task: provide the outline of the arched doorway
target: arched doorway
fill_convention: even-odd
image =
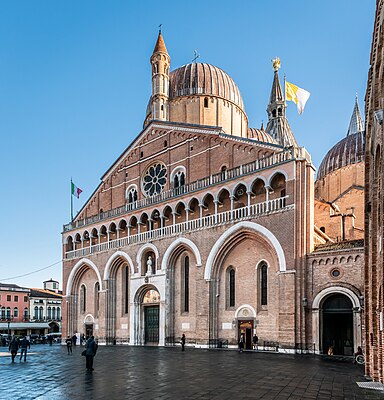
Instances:
[[[340,293],[336,293],[326,297],[322,303],[321,307],[322,315],[322,345],[323,353],[327,353],[330,347],[333,346],[333,355],[353,355],[354,344],[353,341],[354,337],[353,318],[353,304],[349,297]]]
[[[148,289],[144,294],[142,302],[144,314],[144,344],[151,344],[151,345],[159,343],[159,319],[160,309],[159,305],[160,301],[160,295],[158,291],[154,289]]]

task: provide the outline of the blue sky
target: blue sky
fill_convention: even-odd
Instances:
[[[0,281],[33,287],[42,287],[42,281],[51,277],[61,282],[61,227],[70,220],[70,177],[84,191],[79,200],[74,200],[74,210],[79,210],[99,183],[102,175],[141,130],[151,86],[151,72],[149,59],[156,41],[159,23],[163,23],[163,34],[171,60],[172,69],[191,62],[195,48],[201,54],[200,61],[217,65],[228,73],[238,85],[244,101],[250,127],[258,127],[267,120],[266,111],[273,75],[271,59],[278,56],[281,60],[280,76],[312,92],[303,116],[298,116],[293,102],[288,105],[287,116],[299,145],[307,147],[317,168],[329,148],[345,136],[354,104],[356,91],[363,111],[375,6],[374,0],[335,0],[310,1],[306,0],[202,1],[144,1],[9,1],[1,0],[0,5],[0,115],[2,190],[0,205],[2,212],[2,228],[0,232]],[[9,279],[52,265],[48,269],[19,278]]]

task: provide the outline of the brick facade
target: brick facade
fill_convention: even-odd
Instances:
[[[384,383],[383,330],[383,313],[384,309],[383,298],[383,253],[382,249],[383,235],[383,206],[382,202],[383,178],[383,110],[384,106],[383,77],[383,55],[382,50],[384,39],[383,31],[384,9],[382,0],[377,0],[376,13],[372,41],[370,62],[371,66],[369,71],[366,98],[366,139],[365,178],[365,195],[366,199],[365,210],[365,322],[366,374],[379,381]]]
[[[204,109],[207,93],[221,101],[208,102],[208,108],[214,103],[218,114],[222,111],[218,104],[234,102],[241,108],[241,99],[226,99],[216,85],[196,90],[194,96],[169,97],[162,84],[157,84],[160,75],[166,74],[168,58],[164,54],[165,47],[158,41],[155,50],[161,47],[160,58],[155,51],[151,59],[160,62],[153,70],[156,91],[153,95],[150,111],[157,113],[157,121],[147,118],[144,129],[104,175],[101,183],[73,221],[63,227],[63,335],[70,335],[77,332],[96,335],[101,343],[124,343],[134,345],[172,343],[185,332],[188,342],[200,347],[219,342],[228,342],[229,346],[236,346],[240,334],[244,334],[247,347],[253,333],[257,333],[261,342],[277,342],[281,349],[288,351],[309,347],[323,353],[330,344],[322,341],[324,328],[320,323],[323,303],[337,293],[344,296],[352,303],[347,315],[354,319],[350,329],[354,348],[361,344],[360,301],[362,290],[362,248],[347,243],[344,247],[315,248],[315,229],[320,243],[326,243],[316,224],[314,168],[308,151],[297,145],[286,120],[277,67],[275,71],[270,103],[268,107],[272,137],[266,132],[259,133],[263,141],[245,137],[243,128],[239,128],[237,136],[230,129],[216,128],[216,122],[192,121],[180,114],[175,120],[167,118],[173,111],[158,113],[166,102],[178,101],[187,108],[198,98]],[[321,218],[329,223],[329,207]],[[329,274],[336,269],[341,273],[336,278]],[[152,322],[156,328],[157,337],[153,337]],[[280,143],[295,143],[288,148]],[[360,206],[361,196],[354,196]]]

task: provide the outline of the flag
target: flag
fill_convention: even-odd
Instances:
[[[82,193],[82,189],[78,188],[71,180],[71,194],[76,197],[79,198],[80,194]]]
[[[310,92],[307,91],[293,84],[286,81],[285,84],[285,97],[287,101],[293,101],[296,103],[299,115],[300,114],[302,114],[304,110],[305,105],[310,96]]]

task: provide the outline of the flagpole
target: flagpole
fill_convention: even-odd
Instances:
[[[72,177],[71,180],[71,186],[70,190],[71,204],[71,223],[73,220],[73,202],[72,187]]]

